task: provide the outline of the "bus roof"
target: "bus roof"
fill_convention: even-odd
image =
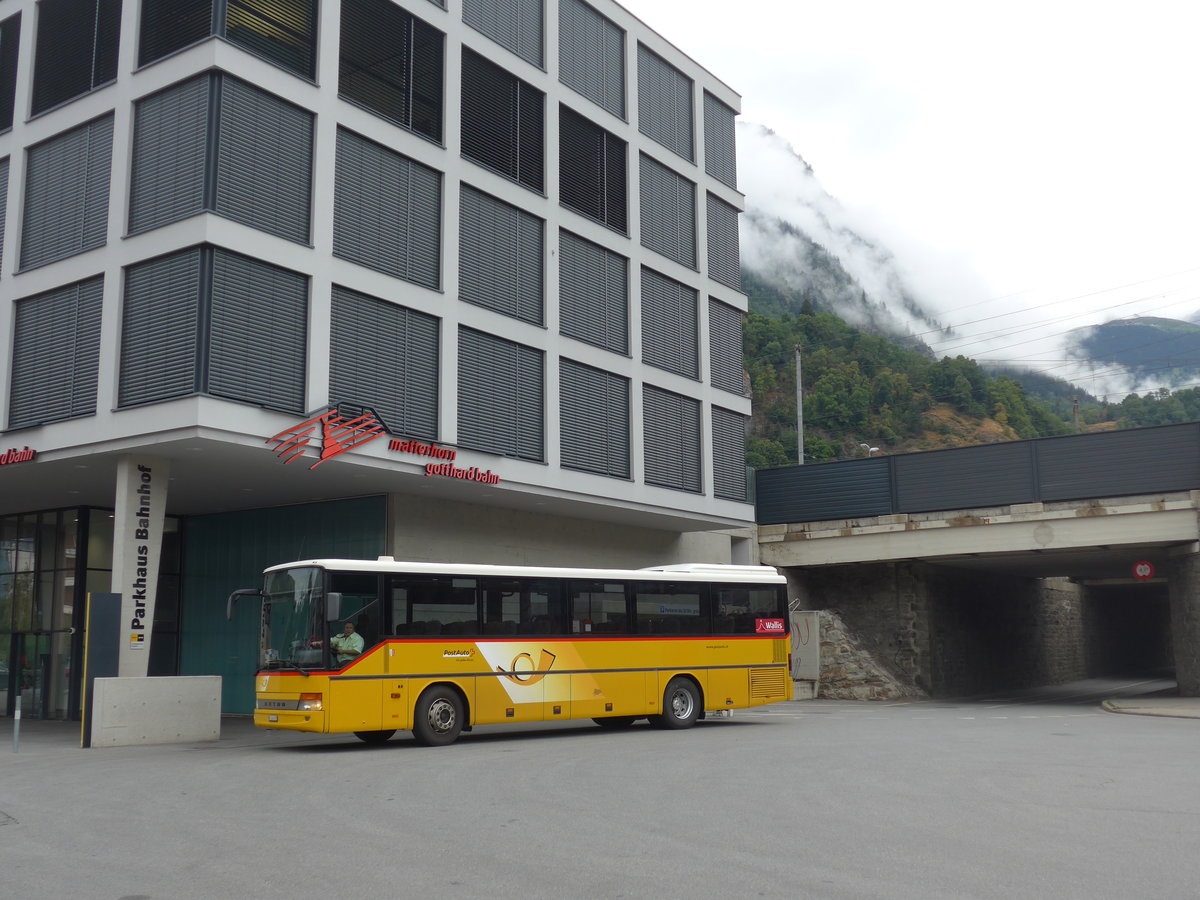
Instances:
[[[639,569],[621,569],[546,567],[396,561],[393,557],[382,556],[371,560],[324,558],[294,561],[269,567],[264,571],[269,572],[304,566],[320,567],[328,570],[370,572],[383,574],[392,573],[494,577],[530,577],[608,580],[786,583],[786,579],[774,567],[699,563],[666,565]]]

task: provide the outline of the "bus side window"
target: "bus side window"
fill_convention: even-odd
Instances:
[[[623,582],[571,581],[570,586],[570,633],[583,635],[596,633],[619,634],[631,633],[627,599],[627,585]]]
[[[333,572],[330,581],[330,590],[342,594],[340,613],[342,618],[331,624],[333,634],[341,633],[344,623],[349,622],[353,624],[357,633],[362,637],[365,651],[378,642],[380,637],[379,626],[381,615],[379,600],[379,577],[372,573]]]
[[[755,634],[757,620],[765,618],[779,618],[784,616],[778,588],[763,586],[719,586],[714,589],[716,612],[716,633]]]
[[[684,583],[647,582],[635,584],[635,605],[637,616],[637,634],[696,634],[709,632],[708,605],[701,585]]]
[[[495,578],[482,580],[483,635],[507,635],[562,634],[565,616],[562,582],[553,579]]]

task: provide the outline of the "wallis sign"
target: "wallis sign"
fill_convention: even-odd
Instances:
[[[313,456],[305,454],[310,448],[316,451],[317,459],[307,468],[314,469],[331,459],[388,433],[385,425],[374,411],[363,407],[338,405],[268,439],[266,443],[274,445],[275,454],[286,464],[302,459],[311,460]],[[501,478],[490,470],[483,471],[476,467],[462,468],[452,464],[458,455],[456,450],[410,439],[389,438],[388,450],[411,454],[437,460],[426,463],[425,474],[429,477],[443,477],[486,484],[498,484]]]

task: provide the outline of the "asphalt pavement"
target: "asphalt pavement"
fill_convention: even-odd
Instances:
[[[350,736],[258,730],[248,717],[225,717],[218,741],[81,750],[79,723],[31,720],[0,719],[0,897],[83,897],[94,900],[205,900],[252,895],[266,900],[390,893],[403,897],[447,895],[522,900],[568,895],[585,900],[723,900],[731,896],[812,900],[1007,900],[1013,896],[1089,900],[1136,896],[1149,900],[1194,896],[1200,873],[1193,850],[1200,837],[1200,788],[1191,776],[1195,732],[1184,722],[1109,714],[1200,718],[1200,698],[1179,698],[1173,680],[1098,679],[999,696],[908,702],[793,701],[745,711],[682,735],[639,726],[617,734],[578,721],[480,728],[453,747],[426,751],[404,734],[384,746],[363,745]]]
[[[1039,694],[1052,701],[1067,696],[1075,698],[1095,696],[1100,709],[1119,714],[1200,719],[1200,697],[1179,697],[1174,681],[1160,680],[1138,681],[1106,679],[1091,679],[1066,685],[1050,686],[1020,693],[1022,697],[1038,702]],[[80,748],[80,723],[23,718],[15,729],[13,718],[2,718],[0,722],[0,756],[9,753],[60,753]],[[345,741],[346,735],[313,735],[256,729],[249,716],[223,716],[218,746],[243,747],[258,744],[276,745],[289,739]],[[995,697],[972,698],[975,702],[987,703]],[[120,752],[120,748],[95,748],[99,751]],[[801,706],[814,701],[790,701]],[[1012,694],[1004,696],[1005,700],[1015,699]],[[213,741],[195,746],[211,746]]]

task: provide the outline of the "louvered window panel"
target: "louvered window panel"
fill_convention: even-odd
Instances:
[[[201,282],[207,255],[200,247],[130,266],[125,273],[121,329],[121,365],[119,377],[118,406],[123,407],[191,395],[199,390],[200,362],[206,352],[201,340]]]
[[[16,74],[19,55],[20,31],[21,17],[19,13],[0,22],[0,132],[12,127],[15,105]]]
[[[739,212],[736,208],[713,195],[707,194],[707,238],[708,272],[711,278],[738,291],[742,291],[738,223]]]
[[[302,77],[312,78],[315,70],[315,0],[219,0],[214,5],[214,0],[143,0],[140,22],[138,63],[140,67],[216,34]]]
[[[140,101],[135,106],[129,230],[132,234],[198,214],[206,208],[207,196],[206,187],[211,78],[206,75],[180,84]]]
[[[564,205],[624,234],[627,229],[627,190],[626,143],[565,106],[560,106],[560,197]]]
[[[14,310],[9,428],[25,427],[57,420],[92,415],[96,412],[103,278],[96,278],[15,302]]]
[[[440,286],[441,204],[441,173],[347,131],[340,129],[338,134],[333,227],[333,248],[335,256],[435,290]]]
[[[533,324],[543,324],[544,272],[544,224],[541,219],[464,184],[460,194],[459,297],[463,300]]]
[[[617,353],[629,354],[629,262],[626,258],[566,231],[560,231],[559,250],[559,317],[561,333]]]
[[[42,0],[38,5],[31,112],[35,115],[110,83],[116,79],[122,0]]]
[[[735,112],[710,94],[704,92],[704,140],[705,166],[706,172],[732,188],[737,188],[737,176],[735,142]]]
[[[313,134],[313,115],[235,78],[221,78],[217,150],[215,212],[231,219],[293,241],[306,242],[309,238]]]
[[[544,460],[544,392],[543,353],[536,349],[464,327],[459,327],[458,444],[463,447],[534,461]]]
[[[6,227],[6,216],[9,176],[9,158],[0,159],[0,275],[3,274],[3,252],[5,241]]]
[[[207,393],[261,405],[267,408],[296,413],[304,412],[304,402],[308,293],[308,279],[303,275],[220,249],[213,250]]]
[[[226,0],[225,38],[304,78],[312,78],[315,71],[315,46],[316,0]]]
[[[745,462],[745,445],[748,417],[714,406],[712,412],[713,493],[716,497],[743,502],[748,500],[747,472]]]
[[[626,378],[563,358],[560,362],[560,449],[562,466],[605,475],[626,478],[630,477],[630,387]]]
[[[539,67],[543,66],[543,0],[463,0],[463,21],[522,58]]]
[[[181,84],[139,102],[136,106],[130,210],[130,232],[137,233],[207,210],[289,240],[305,243],[309,237],[312,167],[313,115],[239,80],[225,75],[206,75]]]
[[[198,247],[130,267],[125,277],[118,405],[128,406],[202,393],[253,403],[292,413],[303,412],[307,321],[308,282],[305,276],[218,248]]]
[[[388,0],[342,0],[339,81],[339,95],[393,122],[437,141],[442,140],[444,34]]]
[[[62,134],[30,149],[27,158],[26,186],[21,251],[21,266],[26,269],[48,263],[105,245],[107,238],[107,224],[113,130],[113,117],[109,115]]]
[[[464,48],[462,58],[462,151],[465,156],[540,192],[544,190],[544,94],[520,79],[474,52]]]
[[[701,420],[700,404],[698,400],[646,385],[643,389],[645,483],[696,493],[702,493]]]
[[[138,65],[143,66],[207,38],[213,35],[213,0],[143,0],[141,7],[138,60]]]
[[[694,269],[697,263],[696,236],[696,192],[694,184],[643,153],[640,157],[640,190],[641,244],[679,263]]]
[[[330,351],[330,403],[351,402],[368,406],[376,410],[393,433],[434,440],[438,435],[438,401],[440,337],[439,320],[431,316],[335,285],[332,292]]]
[[[692,80],[643,45],[638,44],[638,118],[640,131],[688,161],[694,161],[692,94]]]
[[[742,317],[740,311],[711,297],[708,305],[710,346],[709,350],[711,383],[714,387],[742,396],[747,392],[744,375]]]
[[[644,363],[694,379],[699,379],[698,346],[698,296],[696,290],[643,266],[641,283],[642,303],[642,354]]]
[[[559,76],[561,81],[606,110],[621,118],[625,117],[624,31],[581,0],[560,0],[559,9]]]

